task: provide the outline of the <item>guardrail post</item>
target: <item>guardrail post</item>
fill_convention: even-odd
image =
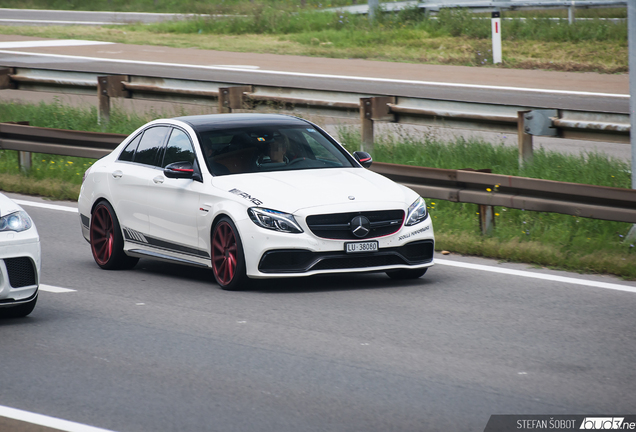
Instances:
[[[32,152],[26,151],[18,150],[18,162],[20,170],[25,173],[29,171],[32,167]],[[29,121],[19,121],[17,122],[7,122],[7,124],[15,124],[25,126],[29,126]],[[2,135],[0,131],[0,136]],[[2,73],[0,70],[0,74]],[[1,142],[1,137],[0,140]]]
[[[219,102],[218,113],[231,113],[235,109],[244,109],[244,93],[248,92],[252,92],[252,86],[235,86],[233,87],[219,88]]]
[[[130,93],[124,87],[123,82],[128,81],[129,77],[124,75],[113,75],[111,76],[99,76],[98,79],[97,93],[98,97],[98,123],[104,125],[110,122],[110,97],[130,97]]]
[[[360,98],[360,110],[361,132],[361,151],[365,151],[369,153],[373,153],[374,141],[374,128],[373,121],[371,117],[372,112],[371,107],[371,98]]]
[[[525,115],[531,111],[518,111],[518,137],[519,159],[519,166],[522,167],[526,164],[530,164],[532,162],[533,154],[533,139],[532,135],[528,134],[529,127],[525,125]]]
[[[494,214],[494,207],[490,205],[481,205],[480,203],[479,208],[480,228],[483,235],[489,235],[492,231],[494,227],[495,223]]]
[[[14,89],[16,88],[16,84],[12,81],[10,75],[14,73],[14,72],[13,68],[1,68],[0,71],[0,89]]]
[[[23,172],[28,172],[32,167],[32,153],[27,151],[18,151],[18,158],[20,170]]]
[[[374,121],[395,121],[395,114],[391,113],[390,109],[388,104],[395,104],[396,97],[389,97],[383,96],[381,97],[360,98],[361,139],[362,150],[372,154],[374,147]]]

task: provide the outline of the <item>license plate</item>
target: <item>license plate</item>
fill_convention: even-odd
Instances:
[[[374,252],[378,250],[378,241],[369,241],[365,242],[345,243],[345,249],[346,253],[357,253],[370,252]]]

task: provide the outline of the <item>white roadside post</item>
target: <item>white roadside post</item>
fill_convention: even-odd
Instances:
[[[375,14],[379,7],[379,0],[368,0],[368,19],[373,22],[375,19]]]
[[[492,43],[493,63],[497,64],[502,62],[502,53],[501,30],[501,24],[500,11],[494,11],[491,16],[492,38]]]

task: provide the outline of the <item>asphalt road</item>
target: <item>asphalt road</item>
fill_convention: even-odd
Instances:
[[[632,414],[636,405],[634,359],[636,355],[636,283],[597,276],[585,276],[458,256],[437,256],[438,263],[416,282],[395,282],[381,274],[353,275],[267,282],[245,292],[222,292],[208,271],[142,259],[133,271],[103,271],[94,264],[88,245],[81,236],[77,213],[25,206],[34,219],[42,239],[44,291],[34,312],[25,319],[0,321],[0,408],[7,407],[119,432],[199,431],[482,431],[491,414]],[[0,418],[9,431],[27,432],[31,424]],[[71,292],[53,292],[53,287],[68,288]]]

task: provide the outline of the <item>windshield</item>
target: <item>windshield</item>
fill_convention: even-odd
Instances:
[[[230,129],[200,132],[199,138],[208,168],[213,175],[222,175],[274,171],[347,167],[355,166],[350,158],[337,146],[328,139],[319,131],[311,127],[300,127],[268,126],[266,127],[245,127],[238,129]]]

